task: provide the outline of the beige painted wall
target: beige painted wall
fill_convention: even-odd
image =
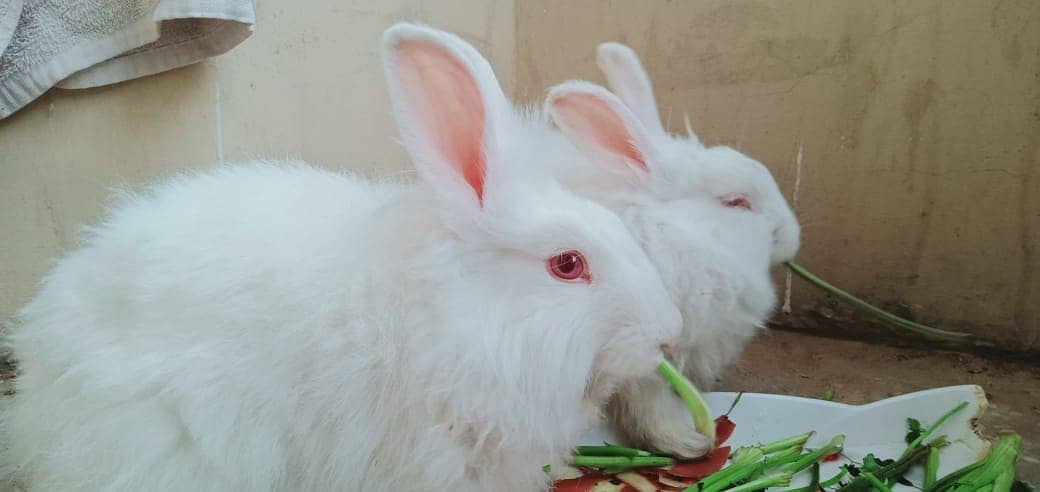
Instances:
[[[0,123],[0,319],[8,318],[27,300],[53,256],[74,245],[79,227],[97,220],[110,187],[124,183],[139,183],[180,170],[259,157],[298,157],[326,167],[355,169],[382,176],[409,168],[391,119],[378,52],[381,32],[396,20],[420,20],[456,32],[470,40],[489,57],[509,91],[513,78],[513,0],[482,0],[347,2],[336,0],[318,0],[296,7],[290,2],[257,2],[257,32],[234,51],[203,64],[105,88],[83,91],[52,91],[27,108]]]
[[[970,330],[1008,348],[1040,351],[1040,175],[1040,3],[1034,0],[845,2],[826,0],[568,1],[536,0],[517,3],[517,81],[519,94],[537,99],[547,86],[572,76],[602,81],[591,57],[596,43],[607,40],[625,41],[641,53],[654,81],[662,113],[673,129],[682,128],[682,113],[689,112],[695,129],[707,142],[730,144],[766,162],[789,197],[795,196],[805,235],[798,261],[836,283],[875,302],[950,329]],[[848,316],[796,278],[791,294],[794,317],[777,317],[780,323],[845,335],[860,329],[853,323],[827,322]],[[800,182],[796,189],[798,154],[801,158]]]
[[[734,145],[769,164],[789,196],[794,196],[798,154],[802,155],[797,207],[806,232],[800,262],[866,298],[948,328],[971,330],[1016,349],[1040,351],[1040,182],[1035,169],[1040,162],[1040,3],[1031,0],[875,2],[728,0],[667,1],[533,0],[482,2],[478,0],[359,2],[317,0],[296,8],[285,2],[259,2],[257,32],[234,52],[200,65],[107,88],[76,92],[54,91],[0,125],[0,319],[9,315],[28,298],[51,258],[73,244],[78,227],[97,219],[108,187],[124,182],[139,183],[177,170],[257,157],[298,157],[323,165],[387,175],[407,168],[390,118],[377,53],[379,33],[396,19],[420,19],[462,34],[489,56],[505,86],[530,102],[541,98],[547,86],[575,75],[601,81],[590,56],[598,41],[625,40],[644,56],[665,115],[675,129],[686,110],[705,141]],[[777,318],[784,324],[842,334],[870,329],[836,321],[848,316],[797,279],[790,293],[795,316]]]

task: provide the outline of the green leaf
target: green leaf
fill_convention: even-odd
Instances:
[[[908,431],[905,438],[905,441],[908,445],[918,439],[925,430],[920,421],[914,418],[907,418],[907,425]]]

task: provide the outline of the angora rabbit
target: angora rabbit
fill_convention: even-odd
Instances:
[[[798,248],[800,226],[769,171],[758,162],[728,147],[705,148],[691,131],[685,139],[668,134],[661,126],[649,79],[633,52],[619,43],[601,44],[597,58],[615,93],[587,82],[569,81],[552,88],[545,109],[557,126],[586,152],[587,158],[569,160],[570,167],[556,171],[570,187],[616,210],[643,245],[684,316],[683,334],[669,357],[703,388],[711,387],[722,370],[739,355],[745,344],[764,323],[776,303],[769,267],[793,257]],[[697,457],[710,451],[714,443],[694,431],[686,410],[660,378],[649,377],[627,383],[611,408],[616,424],[637,444],[680,456]]]
[[[90,230],[82,247],[61,259],[49,273],[8,340],[21,367],[13,403],[4,417],[9,448],[4,458],[38,491],[480,490],[533,491],[548,485],[541,465],[561,462],[610,396],[631,377],[651,377],[663,351],[679,336],[682,319],[650,259],[614,212],[566,190],[528,164],[565,156],[550,137],[537,146],[539,126],[518,115],[503,93],[486,60],[456,36],[405,23],[386,31],[383,56],[398,124],[422,184],[376,182],[293,163],[252,163],[183,176],[121,198],[102,224]]]

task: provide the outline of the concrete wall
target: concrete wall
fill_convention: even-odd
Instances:
[[[662,113],[673,129],[682,129],[682,113],[689,112],[695,130],[708,142],[729,144],[762,160],[772,169],[787,195],[795,200],[804,231],[800,262],[828,279],[876,303],[949,329],[969,330],[1010,349],[1040,351],[1040,177],[1040,3],[1033,0],[876,2],[719,0],[622,2],[533,0],[517,3],[517,92],[531,98],[541,97],[546,86],[574,76],[602,82],[591,55],[597,43],[607,40],[627,42],[641,54],[655,84]],[[779,323],[843,336],[869,331],[839,320],[860,319],[831,304],[812,287],[795,279],[791,291],[793,317],[778,317]]]
[[[53,256],[74,245],[79,227],[97,220],[110,187],[124,183],[140,183],[180,170],[259,157],[297,157],[328,167],[358,169],[375,175],[397,172],[409,168],[392,122],[378,50],[382,31],[398,19],[421,20],[461,34],[488,55],[509,90],[513,79],[514,21],[512,0],[459,0],[432,2],[397,0],[376,3],[322,0],[294,7],[291,2],[257,2],[258,21],[254,35],[234,51],[203,64],[105,88],[83,91],[52,91],[27,108],[0,123],[0,320],[8,317],[28,299]]]
[[[796,204],[805,229],[801,262],[831,280],[875,302],[946,328],[971,330],[1011,348],[1040,351],[1040,176],[1040,3],[1030,0],[939,2],[734,1],[728,0],[667,1],[527,0],[425,2],[418,0],[395,0],[368,7],[332,0],[319,0],[298,8],[286,2],[259,2],[257,33],[232,53],[200,65],[102,89],[75,92],[55,91],[0,124],[0,320],[26,301],[52,256],[73,245],[77,228],[98,218],[108,186],[145,181],[177,170],[254,157],[299,157],[323,165],[387,174],[407,169],[389,114],[377,52],[379,33],[395,19],[420,19],[460,33],[489,56],[506,87],[528,102],[540,99],[548,86],[572,76],[600,80],[591,56],[597,42],[624,40],[642,54],[656,85],[663,115],[678,129],[686,111],[704,141],[731,144],[766,162]],[[777,318],[782,324],[840,335],[871,332],[810,287],[795,278],[791,291],[793,316]]]

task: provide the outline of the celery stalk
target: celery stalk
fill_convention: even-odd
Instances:
[[[689,410],[694,422],[697,431],[711,440],[715,440],[716,434],[715,422],[712,418],[706,403],[691,381],[684,376],[668,361],[664,360],[658,365],[658,370],[673,387],[685,403]]]
[[[838,435],[831,440],[828,444],[823,447],[805,455],[800,459],[791,465],[788,469],[791,473],[797,473],[806,468],[823,457],[842,451],[845,438],[845,435]]]
[[[646,467],[657,467],[670,466],[675,464],[675,459],[664,457],[637,457],[615,456],[587,456],[577,455],[572,457],[571,464],[575,466],[583,466],[599,468],[623,468]]]
[[[759,446],[763,452],[763,453],[768,454],[798,446],[802,446],[806,442],[814,435],[815,431],[811,431],[806,433],[781,440],[769,443]]]
[[[993,492],[1010,492],[1015,480],[1014,462],[1012,465],[1004,469],[993,482]]]
[[[925,488],[932,486],[937,480],[937,476],[939,460],[940,449],[936,447],[930,447],[930,451],[927,459],[925,471],[924,484]]]
[[[882,492],[891,492],[891,488],[885,483],[880,480],[875,476],[871,473],[865,471],[862,475],[869,481],[870,481],[874,488],[875,488]]]
[[[726,492],[749,492],[767,489],[770,487],[783,487],[789,485],[792,478],[792,474],[788,472],[782,472],[777,474],[766,476],[732,488],[725,489]]]

